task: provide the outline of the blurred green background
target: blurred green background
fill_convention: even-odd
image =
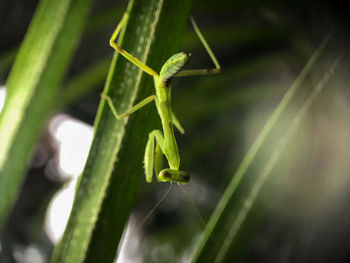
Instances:
[[[183,168],[191,174],[191,182],[184,187],[203,217],[207,221],[242,160],[265,123],[313,53],[326,37],[331,37],[319,59],[270,134],[236,192],[237,206],[249,207],[224,261],[229,262],[350,262],[350,211],[348,206],[350,199],[350,154],[350,111],[348,35],[349,21],[345,9],[330,1],[313,2],[295,1],[198,1],[194,5],[192,13],[223,68],[219,75],[176,79],[173,83],[173,108],[186,131],[185,135],[176,134]],[[62,141],[58,142],[56,129],[59,122],[56,117],[54,124],[48,122],[34,151],[20,195],[0,237],[0,262],[48,262],[55,240],[47,231],[47,211],[55,195],[76,177],[60,168]],[[142,220],[168,189],[168,184],[147,184],[142,180],[137,200],[129,224],[119,262],[187,262],[204,226],[195,210],[180,188],[174,187],[162,203],[140,227]],[[51,116],[71,117],[92,126],[113,52],[107,42],[125,9],[127,1],[102,0],[95,3],[91,11],[84,35],[60,90],[64,98],[66,89],[76,89],[57,105],[58,110]],[[26,0],[1,0],[0,5],[0,86],[4,84],[38,1]],[[328,73],[333,74],[301,120],[295,131],[278,154],[278,160],[261,185],[257,188],[260,176],[285,137],[290,124],[312,92]],[[211,62],[189,23],[182,41],[182,50],[193,54],[188,68],[212,67]],[[331,68],[335,61],[339,62],[333,72]],[[256,195],[253,199],[250,193],[256,189]],[[82,149],[82,155],[86,156],[86,150]]]

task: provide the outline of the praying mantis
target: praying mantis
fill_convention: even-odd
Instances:
[[[199,29],[193,17],[191,17],[191,22],[196,33],[210,57],[216,68],[208,69],[199,69],[183,70],[189,61],[191,55],[181,52],[173,55],[164,63],[159,74],[126,51],[115,42],[116,39],[128,17],[128,13],[124,13],[122,18],[111,37],[109,43],[112,48],[138,67],[143,71],[152,76],[154,80],[155,94],[144,99],[122,114],[118,114],[115,108],[111,97],[104,93],[101,94],[102,98],[106,100],[113,115],[119,120],[128,116],[153,101],[154,101],[161,121],[163,131],[159,130],[154,130],[149,133],[149,137],[145,149],[144,160],[145,178],[148,183],[152,182],[153,172],[154,171],[159,182],[175,182],[181,184],[186,184],[190,178],[187,172],[179,170],[180,164],[180,158],[177,144],[174,134],[174,126],[183,134],[184,130],[178,119],[172,110],[171,97],[171,80],[175,77],[214,74],[220,72],[221,67],[218,62],[214,54]],[[164,154],[168,162],[169,168],[162,169],[162,164]]]

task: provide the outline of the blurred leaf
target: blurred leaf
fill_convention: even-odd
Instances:
[[[10,74],[6,83],[7,93],[5,104],[0,116],[0,221],[0,229],[1,229],[11,208],[15,201],[25,173],[25,169],[28,164],[31,151],[40,134],[41,129],[52,108],[58,86],[66,70],[82,31],[91,0],[42,0],[39,4]]]
[[[86,69],[76,76],[68,81],[65,86],[63,94],[57,100],[55,105],[56,109],[60,109],[72,103],[81,97],[94,89],[105,80],[108,71],[108,67],[110,63],[110,57],[101,60],[96,63],[92,66]]]
[[[237,195],[236,191],[248,169],[251,165],[263,144],[296,92],[300,87],[306,77],[315,64],[328,41],[328,37],[315,52],[291,87],[289,89],[264,126],[232,178],[232,179],[221,198],[206,227],[198,243],[193,255],[191,262],[224,262],[227,256],[230,252],[231,245],[235,238],[235,234],[238,230],[245,219],[245,215],[252,205],[252,200],[244,197],[249,197],[249,193],[242,196],[243,201],[237,204]],[[257,194],[256,189],[252,187],[251,193]],[[270,168],[269,163],[266,169],[268,174]],[[215,245],[210,238],[211,236],[214,237]]]
[[[3,71],[7,70],[11,65],[15,58],[19,48],[15,47],[0,56],[0,73],[3,73]]]
[[[97,31],[114,24],[115,22],[116,17],[121,17],[123,13],[123,12],[122,8],[118,6],[118,7],[107,10],[104,10],[102,13],[92,16],[89,22],[88,21],[87,30],[90,32]]]

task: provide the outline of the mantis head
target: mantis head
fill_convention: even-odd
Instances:
[[[158,180],[162,182],[175,182],[179,183],[184,184],[188,183],[190,179],[189,174],[184,171],[173,170],[168,168],[167,169],[163,169],[163,170],[159,172]]]
[[[172,78],[186,66],[189,61],[191,54],[187,54],[183,52],[180,52],[170,57],[165,63],[162,67],[162,68],[160,72],[160,79],[165,83],[169,83]]]

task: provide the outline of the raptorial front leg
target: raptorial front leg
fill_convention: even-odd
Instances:
[[[164,154],[164,138],[162,132],[159,130],[154,130],[149,134],[149,138],[146,146],[144,158],[145,174],[146,180],[148,183],[152,183],[153,172],[156,171],[156,177],[158,181],[163,182],[175,182],[185,184],[189,181],[189,176],[186,171],[175,170],[168,168],[164,169],[160,171],[160,158],[163,158],[162,153]],[[155,151],[155,146],[156,148],[156,154]]]
[[[146,181],[150,183],[152,182],[153,172],[155,160],[155,156],[154,152],[155,148],[155,142],[157,145],[157,147],[159,147],[161,152],[164,152],[164,139],[161,131],[159,130],[153,130],[149,135],[149,137],[146,146],[144,158],[144,164]],[[156,163],[156,167],[158,170],[158,164],[159,164],[157,159]],[[157,153],[157,158],[159,158],[159,153]],[[156,174],[158,180],[158,173],[157,175]]]
[[[159,180],[158,176],[160,172],[164,167],[164,156],[162,151],[158,143],[155,143],[154,163],[154,171],[156,175],[156,178],[159,182]]]

